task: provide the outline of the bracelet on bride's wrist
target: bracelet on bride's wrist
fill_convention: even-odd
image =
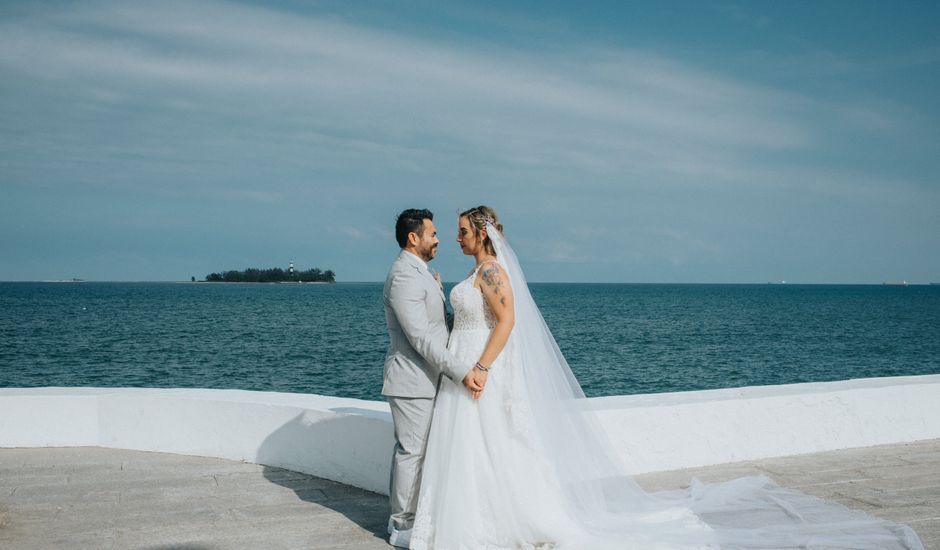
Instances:
[[[475,366],[475,368],[484,372],[487,372],[488,374],[489,368],[483,365],[479,362],[477,362]]]

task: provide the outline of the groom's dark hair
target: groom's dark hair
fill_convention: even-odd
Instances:
[[[426,209],[407,209],[399,214],[396,224],[396,239],[401,249],[408,245],[408,234],[414,232],[420,236],[423,235],[424,225],[424,219],[433,220],[433,213]]]

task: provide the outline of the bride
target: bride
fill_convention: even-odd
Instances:
[[[483,391],[471,393],[444,377],[436,399],[411,543],[413,550],[545,550],[785,548],[923,549],[912,529],[778,486],[763,475],[707,485],[694,480],[689,490],[646,494],[624,471],[597,421],[584,405],[584,395],[534,303],[515,254],[503,236],[503,228],[491,207],[479,206],[459,215],[457,240],[463,253],[476,259],[476,267],[450,292],[455,318],[448,349],[487,375]]]

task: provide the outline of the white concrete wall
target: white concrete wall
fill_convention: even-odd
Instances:
[[[393,441],[390,415],[386,403],[314,395],[233,390],[120,388],[0,388],[0,447],[97,446],[225,458],[287,468],[386,494]],[[828,450],[940,438],[940,375],[744,388],[588,399],[587,406],[596,412],[631,474]]]
[[[393,442],[390,414],[386,403],[303,394],[202,389],[94,388],[0,388],[0,447],[93,446],[163,452],[241,460],[299,471],[386,494]]]
[[[940,375],[862,379],[852,381],[751,387],[691,392],[595,398],[588,400],[590,408],[597,412],[616,450],[633,474],[849,448],[940,438]]]

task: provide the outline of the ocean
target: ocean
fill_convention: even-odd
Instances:
[[[252,390],[311,393],[379,400],[387,342],[380,283],[341,283],[329,285],[184,283],[16,283],[0,283],[0,387],[75,386],[233,388]],[[587,396],[616,395],[940,373],[940,286],[794,285],[567,284],[534,283],[530,290]]]

